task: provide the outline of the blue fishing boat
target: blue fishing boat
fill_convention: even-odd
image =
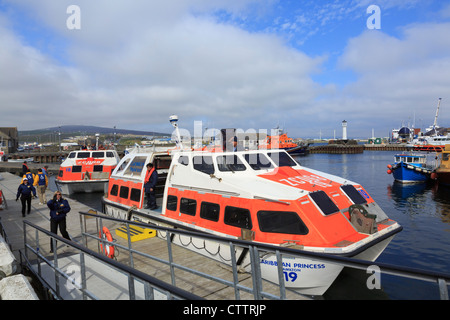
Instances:
[[[387,174],[393,174],[395,180],[401,183],[419,183],[426,182],[431,179],[431,174],[435,168],[437,162],[425,154],[396,154],[394,164],[389,164]]]

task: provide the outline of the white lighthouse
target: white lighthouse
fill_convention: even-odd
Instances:
[[[345,119],[342,123],[343,132],[342,134],[342,138],[343,140],[347,140],[348,139],[347,136],[347,122]]]

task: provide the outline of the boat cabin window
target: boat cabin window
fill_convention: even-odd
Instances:
[[[126,168],[130,161],[130,159],[126,159],[123,163],[119,164],[121,165],[116,168],[116,174],[122,173]]]
[[[297,213],[293,212],[275,211],[259,211],[257,214],[258,224],[259,222],[259,227],[262,232],[277,233],[304,235],[308,234],[309,230],[304,223],[300,218]]]
[[[280,167],[283,166],[294,166],[298,165],[289,155],[284,152],[270,152],[268,154],[272,161],[274,161],[275,164]]]
[[[211,156],[194,156],[193,159],[193,165],[194,169],[204,173],[207,174],[214,174],[215,171],[212,158]]]
[[[73,166],[72,169],[72,173],[78,173],[82,171],[82,166]]]
[[[180,156],[178,160],[178,163],[183,164],[181,165],[187,166],[189,163],[189,157],[185,156]]]
[[[92,157],[95,158],[104,158],[105,156],[104,152],[102,151],[96,151],[92,152]]]
[[[168,195],[167,200],[166,209],[172,211],[176,211],[177,209],[177,204],[178,198],[176,196]]]
[[[129,198],[129,187],[123,186],[121,186],[119,196],[120,198],[127,199]]]
[[[313,200],[323,213],[324,215],[328,215],[334,213],[339,212],[339,208],[336,205],[324,191],[317,191],[309,194],[312,200]]]
[[[213,221],[217,222],[219,219],[220,206],[218,204],[206,202],[202,202],[200,212],[200,217],[204,219]]]
[[[253,170],[269,169],[273,168],[273,165],[265,155],[260,153],[251,153],[249,154],[244,154],[244,157],[246,161],[250,166]]]
[[[246,169],[245,165],[242,162],[237,156],[238,155],[226,155],[222,156],[218,156],[216,159],[219,171],[225,172],[230,171],[234,172],[235,171],[245,171]]]
[[[106,152],[106,157],[110,158],[114,158],[115,156],[113,152],[109,151]]]
[[[252,228],[252,224],[250,212],[248,209],[241,208],[228,206],[225,208],[224,219],[224,223],[227,225],[235,226],[235,227],[247,229],[251,230]]]
[[[448,153],[443,153],[442,156],[442,161],[448,161],[449,159],[450,154]]]
[[[68,157],[69,158],[75,158],[76,156],[76,152],[71,152]]]
[[[80,152],[77,154],[77,158],[80,159],[86,159],[90,157],[91,153],[89,152]]]
[[[130,195],[130,199],[131,201],[140,202],[141,198],[141,190],[136,188],[132,188],[131,191]]]
[[[180,201],[180,211],[181,213],[193,216],[195,216],[196,212],[197,205],[197,201],[192,199],[186,198],[181,198]]]
[[[114,184],[111,189],[110,194],[113,196],[117,196],[118,194],[119,186],[116,184]]]
[[[124,171],[124,175],[140,175],[143,169],[146,164],[147,157],[143,156],[136,156],[136,158],[135,156],[128,167],[127,167],[125,173]]]
[[[102,172],[103,170],[103,165],[94,165],[93,171],[96,172]]]
[[[362,196],[360,192],[359,193],[353,185],[345,185],[341,186],[342,191],[349,197],[354,204],[363,204],[367,203],[366,199]]]

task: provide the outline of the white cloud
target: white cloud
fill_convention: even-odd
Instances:
[[[403,29],[403,38],[396,38],[380,32],[365,32],[361,36],[351,39],[340,61],[341,67],[350,69],[358,74],[358,78],[355,82],[350,84],[342,91],[342,95],[352,99],[346,106],[349,110],[360,110],[365,112],[355,112],[353,116],[356,120],[368,115],[374,118],[386,118],[386,124],[397,126],[408,121],[412,124],[415,115],[417,126],[426,125],[431,125],[435,113],[437,98],[444,98],[440,118],[441,125],[446,126],[450,119],[450,112],[444,110],[449,108],[450,102],[449,90],[450,82],[448,75],[450,71],[450,40],[445,35],[450,32],[450,23],[432,24],[411,24]]]
[[[127,2],[94,1],[78,1],[81,11],[81,30],[68,30],[65,25],[67,1],[40,1],[38,5],[31,1],[20,1],[23,7],[35,11],[36,16],[69,43],[67,51],[70,68],[48,58],[45,52],[39,52],[19,41],[18,36],[7,30],[2,34],[7,34],[13,43],[2,47],[5,52],[0,68],[9,65],[21,66],[35,61],[35,67],[31,75],[22,67],[10,68],[5,74],[19,76],[10,79],[9,83],[23,92],[21,97],[6,100],[6,95],[0,95],[0,103],[23,107],[52,120],[45,124],[31,120],[2,117],[1,125],[18,125],[20,130],[58,124],[85,123],[109,126],[151,128],[162,123],[160,128],[168,130],[167,121],[169,114],[178,113],[191,123],[199,117],[208,118],[220,125],[246,127],[249,121],[270,127],[276,125],[275,120],[267,117],[267,113],[277,113],[279,107],[287,112],[313,99],[320,89],[310,78],[322,61],[289,48],[276,36],[250,33],[231,25],[219,24],[208,14],[193,15],[188,7],[182,5],[183,1],[172,2],[168,5],[158,2],[138,1],[129,6]],[[31,82],[38,84],[39,95],[29,95]],[[201,11],[203,2],[194,0],[192,10]],[[241,10],[235,1],[231,7],[224,2],[223,6],[228,10]],[[56,119],[52,116],[56,110],[61,111]],[[23,54],[12,54],[12,50],[21,50]]]
[[[276,30],[267,28],[260,32],[249,31],[242,27],[255,14],[256,0],[241,1],[175,0],[169,2],[136,0],[132,2],[119,1],[15,0],[13,8],[19,13],[18,6],[35,17],[37,26],[45,24],[52,40],[59,39],[64,42],[34,47],[6,13],[0,16],[0,71],[0,103],[1,111],[0,126],[17,126],[21,130],[69,124],[85,124],[125,128],[171,131],[167,117],[174,112],[180,115],[180,126],[191,127],[194,120],[205,120],[210,127],[271,128],[279,124],[286,127],[293,136],[317,136],[320,129],[324,135],[332,136],[334,127],[338,131],[342,120],[349,120],[349,135],[368,136],[373,127],[384,132],[413,116],[413,112],[428,125],[434,115],[437,97],[444,97],[441,115],[443,126],[448,116],[445,111],[446,91],[449,86],[449,41],[446,36],[450,30],[446,23],[405,25],[399,38],[380,31],[367,31],[349,41],[340,58],[338,66],[357,75],[356,80],[342,88],[337,80],[325,86],[311,80],[319,72],[324,79],[335,67],[327,57],[312,57],[290,46]],[[314,15],[299,11],[290,17],[280,16],[272,26],[286,25],[291,33],[308,25],[304,32],[321,33],[319,26],[321,22],[345,21],[346,17],[359,12],[363,17],[365,2],[361,0],[346,6],[336,0],[322,5]],[[67,30],[66,25],[66,7],[77,3],[81,9],[81,30]],[[262,18],[275,2],[267,0],[260,10]],[[234,18],[228,21],[218,18],[217,11],[223,11]],[[394,1],[383,5],[407,6],[406,1]],[[59,55],[47,49],[50,45],[59,50]],[[319,8],[312,1],[308,8]],[[39,37],[38,41],[51,41]]]

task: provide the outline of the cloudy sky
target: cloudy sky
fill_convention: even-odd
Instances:
[[[279,125],[293,137],[342,137],[341,121],[347,120],[349,138],[370,138],[373,129],[376,136],[387,136],[392,129],[408,124],[423,128],[433,123],[438,101],[442,97],[438,125],[450,127],[450,1],[420,0],[352,0],[345,1],[283,0],[114,0],[0,0],[0,127],[17,126],[20,131],[72,124],[172,132],[168,119],[171,114],[179,115],[181,127],[192,130],[195,121],[202,121],[205,128],[271,129]],[[372,5],[378,6],[379,12],[367,10]]]

